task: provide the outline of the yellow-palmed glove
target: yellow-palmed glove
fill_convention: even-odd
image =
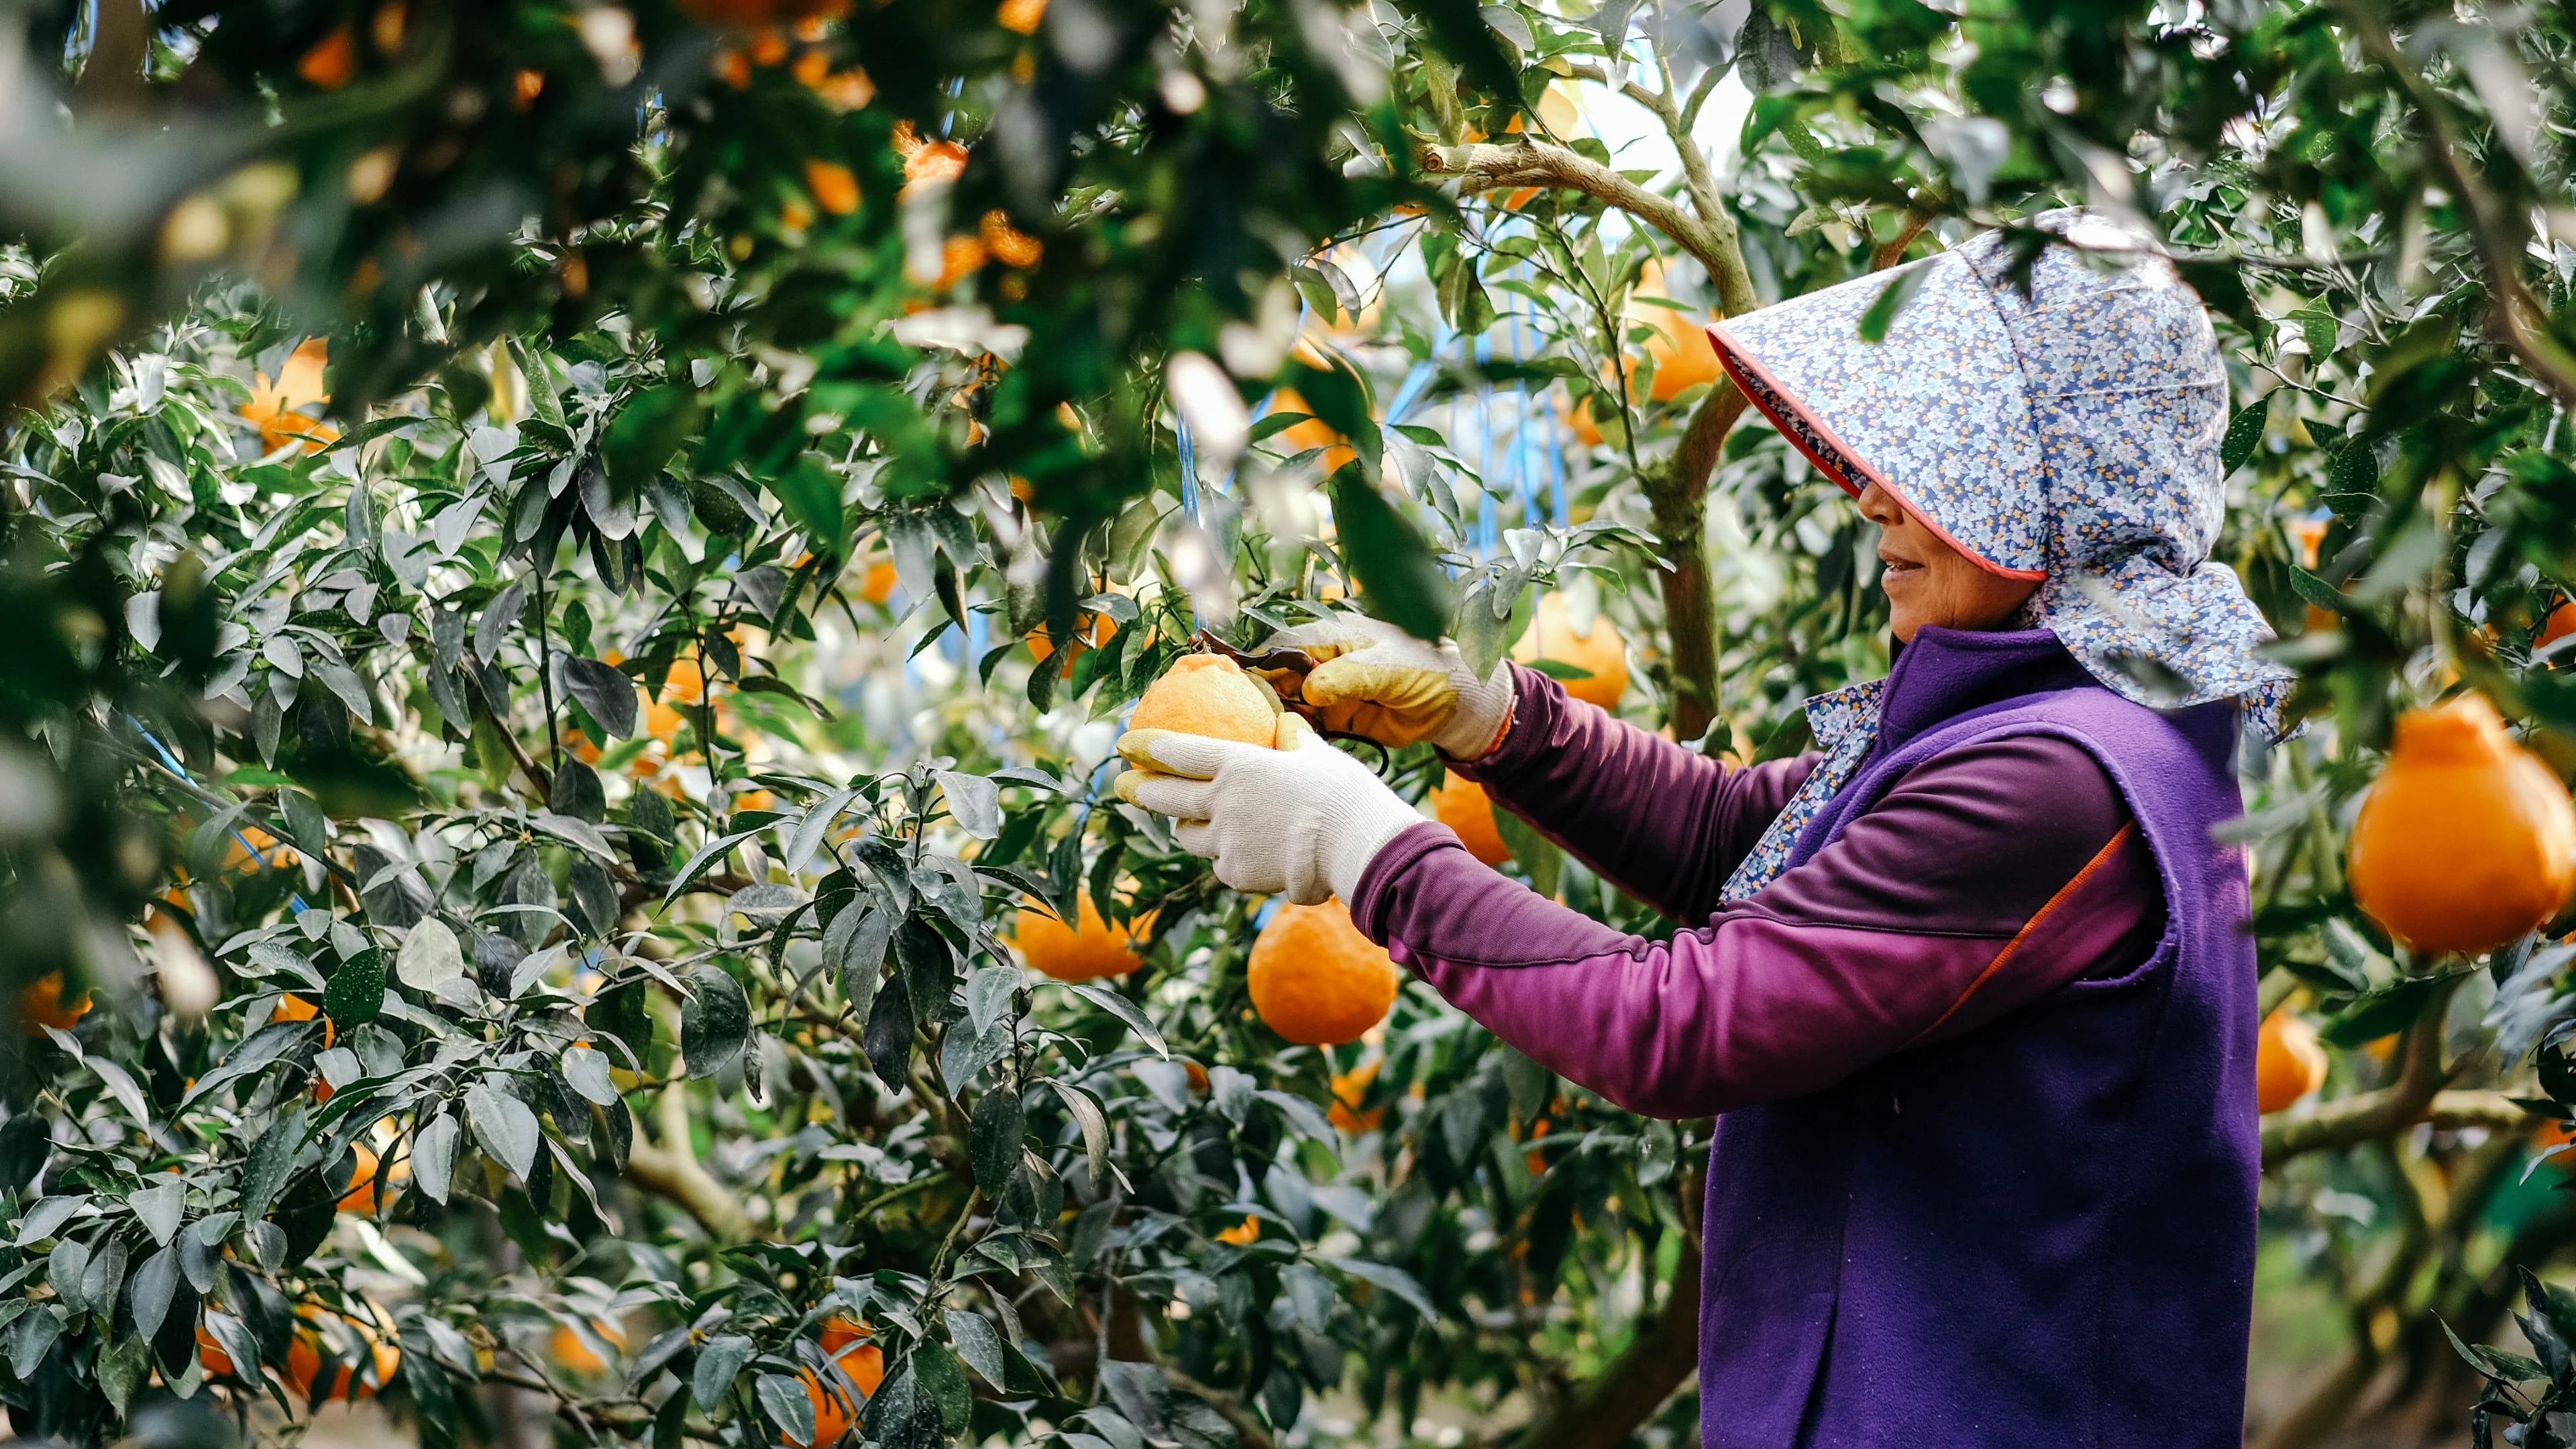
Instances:
[[[1273,669],[1262,671],[1286,704],[1325,731],[1358,735],[1393,748],[1428,740],[1453,759],[1472,760],[1489,751],[1511,713],[1515,690],[1509,670],[1498,664],[1491,675],[1480,681],[1470,672],[1452,640],[1423,641],[1386,622],[1357,615],[1339,616],[1278,632],[1257,646],[1259,651],[1294,649],[1318,663],[1309,673]]]

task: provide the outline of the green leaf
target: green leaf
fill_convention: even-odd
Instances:
[[[343,962],[329,978],[323,996],[323,1011],[342,1032],[375,1020],[382,1010],[386,986],[386,964],[381,950],[370,948]]]
[[[989,1200],[1000,1201],[1004,1187],[1020,1164],[1025,1130],[1025,1114],[1020,1092],[1014,1087],[999,1087],[986,1093],[976,1106],[970,1128],[972,1168],[976,1182]]]
[[[2477,968],[2467,967],[2435,975],[2406,979],[2384,989],[2364,994],[2320,1029],[2321,1040],[2338,1047],[2355,1047],[2392,1035],[2414,1025],[2430,1002],[2444,998],[2447,984]]]
[[[1365,479],[1357,462],[1346,463],[1329,482],[1334,518],[1343,554],[1360,589],[1362,605],[1371,613],[1422,639],[1436,639],[1446,632],[1454,611],[1454,586],[1419,532]]]
[[[756,1394],[763,1409],[790,1444],[809,1445],[814,1441],[814,1405],[800,1380],[777,1374],[764,1374],[757,1380]]]
[[[2223,439],[2221,453],[2223,474],[2232,474],[2251,459],[2265,435],[2269,403],[2268,398],[2238,409],[2229,420]]]
[[[2527,1382],[2547,1377],[2547,1373],[2541,1364],[2527,1357],[2488,1345],[2468,1345],[2439,1313],[2435,1317],[2454,1350],[2476,1370],[2487,1377],[2513,1383]]]
[[[804,527],[817,553],[846,556],[849,532],[841,499],[841,479],[824,460],[811,453],[800,455],[793,466],[769,480],[769,490],[784,503],[788,512]]]
[[[957,1357],[942,1345],[925,1341],[917,1346],[912,1358],[912,1367],[921,1389],[935,1408],[943,1431],[951,1437],[964,1432],[968,1425],[972,1401],[971,1386]]]
[[[631,397],[610,425],[603,446],[603,455],[613,477],[640,487],[660,472],[698,430],[705,410],[694,390],[676,385],[667,385],[643,391]]]
[[[718,967],[703,966],[688,978],[694,995],[682,1008],[682,1052],[689,1076],[694,1079],[710,1078],[740,1056],[747,1046],[751,1027],[751,1007],[740,983]]]
[[[304,1144],[305,1109],[299,1103],[269,1126],[253,1144],[244,1169],[240,1207],[246,1219],[256,1221],[265,1217],[287,1180]]]
[[[1858,322],[1857,334],[1864,342],[1883,343],[1894,320],[1920,290],[1930,273],[1930,264],[1929,259],[1897,269]]]

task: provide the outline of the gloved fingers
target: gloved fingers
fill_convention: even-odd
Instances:
[[[1276,649],[1297,649],[1320,661],[1354,650],[1370,647],[1379,641],[1371,633],[1344,616],[1317,621],[1277,631],[1260,642],[1252,652],[1264,652]]]
[[[1284,893],[1290,902],[1300,905],[1317,905],[1331,898],[1332,892],[1329,879],[1319,874],[1313,879],[1292,881]]]
[[[1230,760],[1259,747],[1174,731],[1150,729],[1126,731],[1117,742],[1117,753],[1139,768],[1204,780],[1215,778],[1221,768]]]
[[[1130,771],[1121,775],[1115,787],[1120,799],[1144,809],[1181,820],[1205,821],[1212,817],[1218,788],[1215,783],[1145,771]]]
[[[1273,748],[1282,751],[1291,751],[1301,748],[1306,742],[1319,739],[1312,726],[1297,713],[1291,711],[1282,713],[1277,725]]]
[[[1217,855],[1219,848],[1214,825],[1206,820],[1183,820],[1175,823],[1174,837],[1183,849],[1196,856],[1213,860]]]
[[[1455,707],[1457,690],[1446,671],[1419,664],[1380,662],[1364,652],[1342,656],[1321,665],[1307,676],[1300,692],[1307,703],[1328,707],[1337,703],[1367,701],[1398,712],[1444,715]]]

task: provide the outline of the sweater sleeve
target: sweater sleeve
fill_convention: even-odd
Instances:
[[[1355,922],[1460,1009],[1556,1072],[1635,1112],[1681,1119],[1821,1090],[1883,1057],[1967,1032],[2085,975],[2120,975],[2148,959],[2164,933],[2165,905],[2152,854],[2106,773],[2082,748],[2050,737],[1995,739],[1946,754],[1912,771],[1832,844],[1749,900],[1731,904],[1665,943],[1624,934],[1541,897],[1475,862],[1444,826],[1410,827],[1373,861],[1353,904]]]
[[[1502,746],[1481,760],[1452,767],[1483,785],[1489,795],[1626,893],[1676,920],[1696,921],[1715,909],[1722,886],[1813,768],[1815,755],[1734,768],[1637,728],[1590,704],[1571,699],[1559,683],[1538,672],[1513,665],[1516,694],[1512,727]]]

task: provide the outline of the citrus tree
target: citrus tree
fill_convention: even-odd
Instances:
[[[1891,279],[1866,329],[1902,311],[1909,260],[2066,200],[2134,213],[2167,236],[2236,359],[2223,546],[2285,638],[2306,735],[2245,759],[2265,1003],[2266,1212],[2277,1259],[2349,1321],[2329,1365],[2260,1417],[2269,1444],[2321,1443],[2360,1410],[2555,1443],[2576,1309],[2540,1276],[2576,1233],[2532,1140],[2570,1112],[2563,767],[2565,757],[2570,349],[2563,16],[2350,5],[1872,7],[1216,4],[138,5],[21,8],[0,192],[9,615],[30,624],[0,679],[0,862],[8,921],[0,1395],[20,1431],[98,1442],[207,1415],[270,1435],[331,1400],[376,1399],[434,1445],[541,1421],[581,1440],[1261,1445],[1445,1405],[1535,1445],[1606,1445],[1691,1424],[1701,1123],[1650,1123],[1610,1110],[1449,1011],[1336,923],[1231,894],[1105,784],[1118,719],[1179,658],[1351,605],[1534,667],[1695,747],[1753,759],[1801,747],[1803,697],[1885,668],[1868,528],[1742,408],[1695,324],[1875,271]],[[1373,761],[1501,870],[1628,929],[1669,929],[1414,750]],[[2466,686],[2525,728],[2446,715],[2466,744],[2414,773],[2398,716]],[[1345,1021],[1356,982],[1390,1003]]]

